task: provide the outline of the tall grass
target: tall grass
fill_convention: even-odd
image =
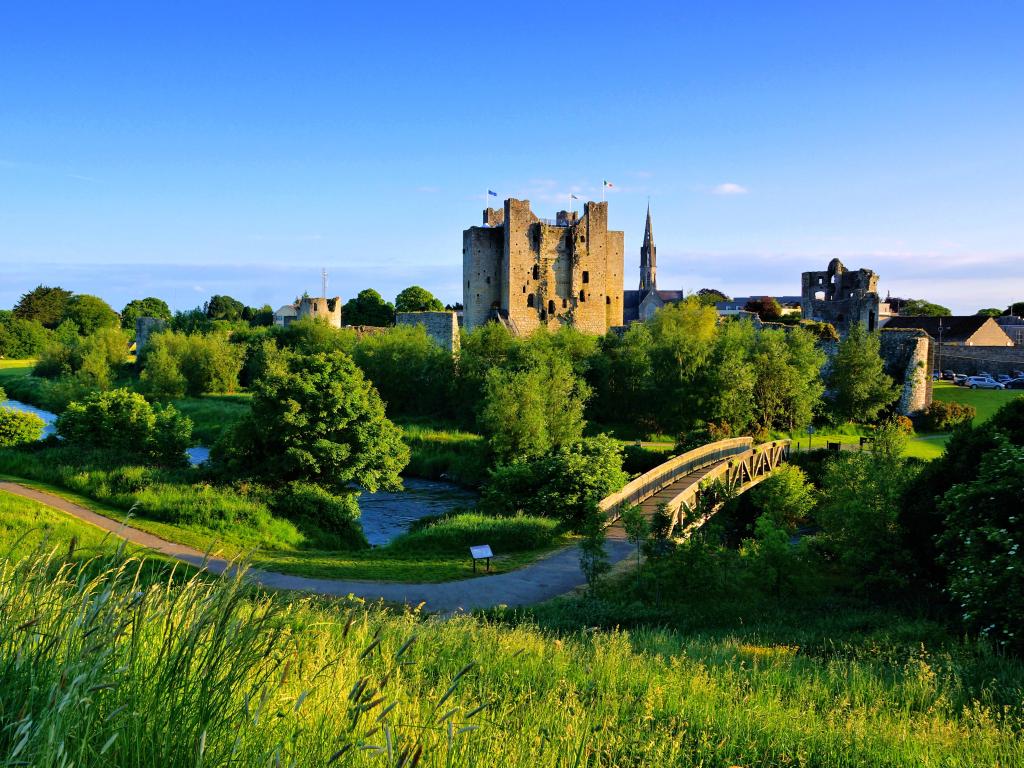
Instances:
[[[975,661],[956,654],[865,648],[859,654],[827,657],[745,637],[682,636],[668,631],[592,632],[555,637],[530,626],[509,627],[464,616],[438,621],[356,604],[253,594],[237,579],[145,580],[139,560],[117,556],[84,564],[64,564],[58,554],[39,553],[18,561],[0,558],[0,755],[7,765],[58,766],[278,766],[614,766],[681,765],[1020,765],[1024,759],[1020,706],[996,706],[990,675],[1020,686],[1021,667],[1007,660],[987,659],[987,683],[971,684]]]
[[[469,487],[480,487],[486,479],[491,459],[489,447],[482,436],[472,433],[449,429],[443,429],[416,423],[402,424],[403,437],[411,452],[410,461],[405,470],[408,476],[437,480],[445,480]]]

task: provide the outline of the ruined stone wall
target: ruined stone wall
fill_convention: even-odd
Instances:
[[[803,272],[802,277],[801,311],[804,318],[833,324],[842,337],[856,323],[862,324],[870,331],[875,331],[878,325],[880,302],[877,292],[878,276],[870,269],[849,270],[837,259],[833,259],[825,271]]]
[[[504,276],[507,281],[503,286],[501,308],[507,311],[508,316],[520,333],[527,334],[539,327],[538,307],[540,282],[547,279],[542,269],[541,248],[542,228],[531,226],[539,220],[530,210],[529,201],[510,199],[505,201],[504,235],[505,241],[505,253]]]
[[[502,268],[504,241],[502,228],[484,228],[474,227],[464,231],[463,240],[463,291],[464,323],[467,330],[471,330],[487,322],[492,308],[500,306],[502,298]]]
[[[932,401],[935,346],[930,336],[922,330],[886,330],[880,332],[880,353],[885,363],[887,373],[897,382],[903,384],[899,405],[899,412],[904,415],[913,415],[925,409]]]
[[[396,325],[416,325],[424,327],[429,337],[440,346],[451,354],[458,354],[460,346],[460,339],[458,322],[456,313],[452,311],[435,311],[433,312],[412,312],[396,314]]]
[[[1014,370],[1024,370],[1024,348],[1000,346],[966,346],[943,343],[937,354],[936,368],[969,375],[974,375],[981,371],[996,375],[1003,374],[1012,375]]]
[[[901,388],[899,412],[904,415],[913,415],[924,409],[932,402],[933,390],[932,372],[934,368],[935,345],[929,334],[919,330],[884,330],[880,331],[880,355],[884,362],[885,370]],[[822,369],[822,378],[828,378],[840,342],[830,341],[820,341],[818,345],[826,354],[826,362]]]
[[[157,333],[166,329],[167,325],[166,321],[157,318],[147,317],[137,317],[135,325],[136,355],[141,355],[147,345],[152,334]]]
[[[608,231],[606,237],[606,316],[605,323],[607,328],[621,326],[624,321],[624,231]]]
[[[306,297],[301,298],[298,309],[298,319],[316,319],[323,320],[335,328],[340,328],[342,324],[342,302],[340,297],[329,298],[321,297]]]

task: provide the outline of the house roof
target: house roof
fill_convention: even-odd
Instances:
[[[941,341],[946,342],[959,342],[968,340],[993,318],[987,316],[970,315],[966,316],[947,316],[943,317],[921,316],[894,316],[883,326],[887,329],[895,329],[899,328],[923,330],[936,339],[940,339],[940,321],[941,323]]]
[[[283,317],[292,316],[297,316],[298,312],[295,306],[290,304],[291,305],[285,305],[278,309],[273,315]]]

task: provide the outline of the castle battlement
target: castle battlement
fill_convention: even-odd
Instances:
[[[623,232],[607,230],[608,202],[586,202],[582,212],[559,210],[554,220],[538,218],[532,211],[528,200],[507,199],[502,209],[488,208],[483,211],[482,225],[463,231],[463,261],[464,327],[469,330],[498,318],[522,335],[542,326],[552,330],[567,324],[587,332],[603,334],[611,327],[623,325]]]

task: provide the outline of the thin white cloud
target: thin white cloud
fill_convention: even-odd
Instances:
[[[749,193],[749,190],[745,187],[739,184],[731,182],[726,182],[715,186],[711,191],[713,195],[728,196],[744,195]]]

